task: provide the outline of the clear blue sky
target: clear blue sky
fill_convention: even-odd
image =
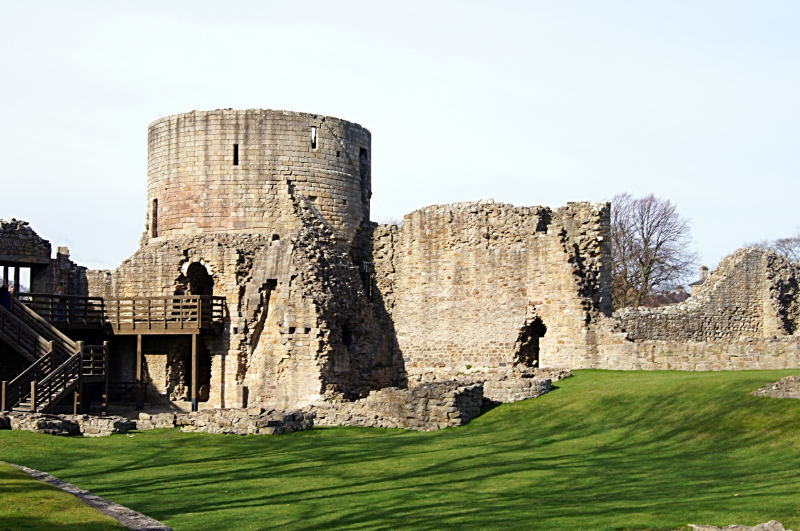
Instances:
[[[746,241],[792,235],[800,224],[798,204],[800,157],[800,2],[673,1],[587,2],[144,2],[2,2],[0,21],[0,100],[5,104],[0,140],[2,198],[0,217],[25,219],[55,246],[68,245],[76,262],[95,268],[113,268],[135,251],[145,223],[146,127],[158,117],[187,111],[223,108],[269,108],[321,113],[357,122],[373,132],[373,219],[398,218],[425,205],[492,198],[517,205],[563,206],[567,201],[603,201],[617,192],[650,193],[672,200],[693,224],[693,235],[704,262],[711,267]]]

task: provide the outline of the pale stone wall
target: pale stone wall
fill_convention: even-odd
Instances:
[[[67,247],[57,247],[56,258],[51,258],[52,248],[50,242],[39,236],[30,226],[27,221],[13,219],[0,221],[0,263],[11,267],[30,267],[30,285],[28,289],[34,293],[53,293],[59,285],[65,295],[86,295],[88,287],[87,276],[87,268],[77,265],[69,259],[70,254]],[[9,284],[13,281],[9,277]]]
[[[299,228],[291,203],[286,200],[288,194],[306,197],[312,206],[333,228],[337,239],[351,241],[361,221],[369,219],[371,134],[361,126],[336,118],[297,112],[250,109],[185,113],[160,119],[150,125],[148,133],[148,217],[145,238],[216,232],[274,233],[285,239]],[[312,145],[312,127],[317,141]],[[234,149],[238,150],[238,160],[234,160]]]
[[[483,388],[482,384],[464,386],[456,382],[432,382],[405,389],[387,388],[371,392],[366,398],[355,401],[349,401],[338,399],[330,399],[316,403],[312,409],[316,417],[316,424],[323,426],[365,426],[409,429],[419,431],[430,431],[465,424],[479,415],[483,397]]]
[[[757,338],[744,338],[734,341],[711,342],[707,341],[652,341],[632,342],[626,338],[624,333],[609,337],[601,343],[596,362],[592,368],[616,370],[688,370],[692,371],[725,370],[776,370],[800,367],[800,342],[798,336],[786,336],[775,339]]]
[[[0,220],[0,262],[28,264],[49,264],[51,257],[51,244],[33,231],[28,222],[12,218],[8,220]]]
[[[745,337],[769,337],[794,333],[799,322],[798,306],[800,271],[797,266],[773,252],[756,248],[740,249],[722,260],[719,266],[685,303],[656,308],[625,309],[616,313],[615,317],[632,341],[655,340],[684,341],[727,341]]]
[[[317,400],[330,387],[350,397],[366,396],[370,389],[402,383],[399,359],[379,355],[384,335],[373,314],[356,267],[342,244],[331,239],[334,230],[306,199],[291,199],[297,212],[298,233],[289,239],[273,240],[270,234],[213,234],[150,239],[115,271],[90,272],[91,295],[118,297],[173,294],[177,283],[185,283],[188,267],[199,263],[213,279],[213,294],[227,297],[227,313],[222,334],[203,333],[199,338],[201,384],[210,386],[209,403],[215,407],[241,407],[251,405],[280,409],[302,407]],[[171,340],[158,347],[156,354],[146,354],[147,379],[151,384],[149,400],[184,399],[188,390],[188,343]],[[132,366],[132,343],[114,345],[115,357],[121,357],[117,365]],[[204,362],[210,366],[208,380],[203,379]],[[342,331],[347,327],[351,339],[347,345]]]
[[[397,344],[409,375],[436,370],[452,374],[473,368],[488,369],[526,363],[519,355],[529,326],[539,318],[547,330],[540,342],[540,366],[568,366],[577,359],[588,364],[594,354],[592,319],[610,312],[609,250],[608,246],[609,204],[572,203],[554,212],[544,207],[521,207],[486,202],[428,206],[405,217],[402,227],[386,226],[374,227],[372,249],[378,295],[393,323]]]

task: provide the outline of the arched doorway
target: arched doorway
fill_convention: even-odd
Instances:
[[[540,350],[539,341],[546,333],[547,329],[540,318],[536,317],[533,321],[523,328],[517,343],[519,345],[515,361],[515,365],[530,367],[539,367]]]
[[[213,295],[213,278],[208,272],[205,266],[196,262],[190,265],[187,271],[186,276],[188,287],[187,295]]]

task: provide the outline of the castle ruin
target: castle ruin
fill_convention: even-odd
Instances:
[[[799,367],[796,330],[798,323],[798,266],[764,250],[744,249],[726,258],[686,303],[655,309],[630,309],[611,315],[610,204],[578,202],[559,208],[521,207],[489,201],[428,206],[406,215],[401,225],[380,225],[370,221],[371,176],[371,132],[356,124],[326,116],[285,111],[227,110],[185,113],[160,119],[149,126],[146,222],[139,249],[114,271],[79,271],[69,293],[112,300],[190,295],[224,297],[219,330],[201,330],[191,336],[136,333],[111,337],[111,382],[148,381],[148,402],[197,400],[212,408],[308,409],[334,403],[368,404],[370,397],[431,382],[458,379],[466,386],[479,382],[515,381],[557,368],[660,369],[706,370]],[[52,290],[53,280],[38,280],[31,291]],[[529,387],[539,394],[547,390],[538,384]]]

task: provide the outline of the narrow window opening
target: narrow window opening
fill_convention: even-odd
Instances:
[[[362,203],[368,203],[371,195],[369,157],[368,151],[364,148],[360,148],[359,159],[360,186],[361,196]]]
[[[295,327],[289,327],[289,334],[294,334],[296,329]]]
[[[272,237],[272,241],[278,241],[280,240],[280,236],[277,234],[273,234]]]
[[[314,125],[311,128],[311,148],[316,150],[317,146],[317,129]]]
[[[341,330],[342,336],[342,342],[344,345],[349,347],[352,343],[352,332],[351,328],[347,325],[343,325]]]
[[[233,165],[238,166],[239,164],[239,148],[238,144],[234,144],[233,147]]]
[[[338,151],[336,153],[336,157],[338,158],[340,157],[340,153],[342,152]]]
[[[152,203],[151,224],[151,237],[158,237],[158,200],[154,198]]]

